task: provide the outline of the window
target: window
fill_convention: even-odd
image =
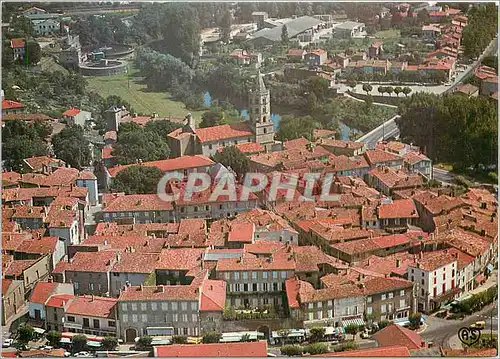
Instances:
[[[152,302],[151,305],[151,309],[154,311],[158,310],[157,309],[157,304],[156,302]]]
[[[257,279],[257,272],[252,272],[251,276],[252,274],[252,279],[255,280]]]
[[[74,282],[74,289],[77,290],[79,289],[79,283],[78,282]]]
[[[256,292],[257,290],[258,292],[258,287],[257,283],[253,283],[252,286],[252,291]]]
[[[272,271],[272,277],[273,279],[277,279],[278,277],[278,272],[276,271]]]
[[[382,304],[380,308],[381,308],[381,313],[386,313],[387,309],[386,308],[386,304]]]
[[[386,294],[382,294],[381,296],[381,300],[386,300]]]
[[[278,287],[278,283],[273,283],[273,291],[278,291],[279,290]]]
[[[309,318],[308,318],[310,321],[314,320],[314,313],[313,312],[309,312],[308,315]]]
[[[425,283],[424,279],[421,279],[421,284],[424,285]]]
[[[186,302],[181,302],[181,309],[182,311],[186,311],[187,309],[187,307],[188,303]]]
[[[83,325],[84,327],[88,327],[90,326],[89,319],[90,318],[83,318]]]
[[[193,310],[193,311],[198,309],[198,303],[196,302],[191,302],[191,310]]]
[[[317,314],[318,319],[321,320],[323,316],[323,312],[322,311],[318,311]]]
[[[242,275],[243,280],[248,280],[248,272],[243,272]]]
[[[425,294],[425,293],[424,289],[421,289],[421,296],[424,296]]]
[[[243,285],[243,290],[244,292],[248,292],[248,285],[249,284],[245,283]]]
[[[436,297],[437,295],[437,287],[434,287],[433,290],[433,296]]]
[[[229,272],[225,272],[224,275],[224,279],[226,280],[230,280],[230,273]]]
[[[367,307],[367,314],[372,314],[372,307]]]
[[[178,306],[177,302],[172,302],[171,305],[173,311],[176,311],[178,308]]]
[[[318,302],[317,305],[318,308],[322,308],[322,302]]]
[[[388,294],[388,298],[391,299],[393,298],[393,292],[391,292]]]
[[[133,323],[137,323],[137,315],[136,314],[132,314],[132,321]]]
[[[405,299],[401,299],[399,305],[400,308],[402,308],[406,307],[406,301]]]
[[[329,318],[333,318],[333,310],[331,309],[330,308],[327,312],[327,317]]]
[[[367,298],[367,303],[372,303],[372,298],[373,297],[369,296]]]
[[[164,302],[163,303],[162,301],[161,306],[162,311],[167,311],[168,309],[168,303]]]
[[[181,321],[183,322],[187,322],[188,320],[188,315],[185,313],[181,315],[181,319],[182,317]]]
[[[405,292],[404,290],[400,290],[400,296],[404,296]]]
[[[108,321],[108,327],[116,327],[116,322],[114,321]]]
[[[147,309],[147,303],[141,303],[141,309],[142,311],[146,311]]]
[[[100,321],[98,319],[94,319],[93,322],[93,327],[96,328],[100,328]]]
[[[442,291],[443,293],[446,292],[446,283],[443,283],[442,286]]]
[[[263,283],[262,286],[262,291],[267,291],[268,289],[268,283]]]
[[[308,309],[313,309],[314,305],[313,303],[309,303],[308,305]]]
[[[75,317],[73,316],[68,316],[67,319],[68,322],[75,322]]]
[[[239,280],[239,272],[234,272],[234,278],[235,280]]]
[[[281,273],[281,277],[282,279],[286,279],[287,275],[286,271],[282,271]]]
[[[198,320],[198,315],[194,313],[192,315],[192,322],[197,322]]]
[[[122,303],[121,306],[122,311],[126,312],[128,309],[127,303]]]
[[[132,311],[137,311],[137,303],[132,303],[131,306]]]
[[[328,306],[332,306],[333,305],[333,301],[331,300],[328,301]]]
[[[262,275],[263,279],[267,279],[268,277],[268,272],[262,272]]]
[[[127,314],[123,314],[122,317],[123,322],[128,322],[128,315]]]
[[[177,313],[173,313],[172,316],[172,321],[174,322],[178,322],[178,315]]]

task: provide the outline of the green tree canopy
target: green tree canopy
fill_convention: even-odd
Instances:
[[[248,172],[250,164],[249,158],[247,157],[234,146],[222,148],[222,151],[216,153],[213,157],[214,161],[222,164],[226,167],[229,167],[240,176],[242,176]]]
[[[34,338],[34,328],[29,325],[25,325],[21,327],[20,327],[18,331],[18,341],[26,345],[26,344]]]
[[[87,337],[84,335],[79,334],[72,337],[72,351],[73,353],[77,353],[85,350],[87,346]]]
[[[46,338],[49,343],[49,345],[55,347],[59,347],[62,335],[60,332],[52,330],[53,331],[49,331],[46,335]]]
[[[323,327],[312,327],[310,331],[310,340],[314,342],[318,342],[323,340],[325,336],[325,328]]]
[[[281,42],[284,44],[288,44],[289,40],[288,30],[286,25],[283,25],[281,35]]]
[[[121,126],[118,134],[118,138],[113,150],[113,154],[119,164],[128,164],[135,163],[140,160],[144,162],[167,159],[170,153],[170,150],[166,141],[166,137],[162,137],[158,133],[140,128],[136,129],[136,130],[123,132]]]
[[[202,338],[202,343],[206,344],[209,343],[218,343],[222,337],[222,335],[218,332],[207,332],[209,333],[205,333]]]
[[[84,137],[84,132],[82,127],[77,125],[73,125],[65,128],[63,130],[52,137],[52,142],[54,153],[57,157],[73,167],[79,169],[90,164],[91,158],[91,151],[89,147],[89,142]]]
[[[33,41],[27,41],[25,47],[26,45],[26,53],[25,57],[27,64],[31,65],[35,65],[39,63],[41,59],[42,55],[41,49],[39,44],[37,42]]]
[[[312,116],[299,117],[287,116],[283,116],[280,121],[277,136],[278,140],[285,141],[290,140],[302,137],[304,137],[309,140],[312,140],[313,130],[319,126],[314,120]]]
[[[6,121],[5,126],[2,131],[2,137],[3,141],[2,148],[2,152],[5,168],[15,171],[21,171],[23,167],[23,159],[34,156],[48,155],[47,146],[42,137],[44,134],[43,127],[40,127],[41,132],[37,132],[37,126],[29,126],[26,122],[19,120],[14,120],[12,121]]]
[[[470,58],[478,57],[485,49],[490,42],[497,34],[498,18],[498,10],[495,3],[485,3],[483,4],[474,4],[467,14],[468,20],[468,24],[463,31],[461,43],[464,48],[464,55]]]
[[[115,337],[110,336],[106,336],[102,339],[101,344],[101,345],[104,350],[108,350],[112,351],[116,349],[118,345],[118,339]]]

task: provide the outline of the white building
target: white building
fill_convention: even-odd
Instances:
[[[443,250],[432,252],[420,252],[416,265],[410,265],[407,270],[409,280],[415,283],[416,288],[417,308],[418,312],[429,312],[439,308],[441,304],[453,298],[460,292],[457,281],[457,254],[447,250]]]

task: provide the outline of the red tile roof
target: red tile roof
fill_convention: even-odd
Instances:
[[[72,117],[77,115],[82,111],[76,108],[71,108],[67,110],[63,113],[63,116]]]
[[[265,148],[260,144],[253,142],[246,142],[248,143],[243,143],[235,145],[234,147],[235,147],[241,152],[245,154],[251,154],[263,152],[265,151]]]
[[[198,266],[200,263],[203,252],[206,250],[202,248],[177,248],[175,249],[171,249],[163,250],[160,256],[159,262],[156,268],[158,269],[173,270],[179,270],[188,271]]]
[[[200,306],[200,311],[223,311],[225,306],[226,298],[226,282],[222,280],[205,280],[202,285],[201,289]]]
[[[243,137],[253,137],[254,135],[250,128],[250,124],[247,122],[240,122],[242,123],[228,124],[222,125],[204,128],[196,129],[196,134],[199,139],[201,143],[216,141],[227,139]]]
[[[47,302],[46,301],[45,306],[50,307],[54,307],[58,308],[60,307],[64,307],[68,304],[71,299],[75,298],[75,296],[70,294],[57,294],[55,295],[51,295]]]
[[[228,242],[252,242],[253,240],[255,229],[254,225],[251,223],[236,223],[232,225],[228,235]]]
[[[101,155],[102,159],[107,159],[115,157],[112,154],[113,149],[111,145],[107,145],[105,146],[104,146],[101,152]]]
[[[328,356],[337,357],[399,357],[410,357],[409,351],[407,347],[403,346],[393,345],[395,346],[390,346],[374,348],[370,348],[355,350],[348,351],[336,353],[329,353],[317,355],[315,356],[330,357]]]
[[[14,109],[21,108],[24,106],[19,102],[11,100],[3,99],[2,102],[2,108],[3,110],[10,109]]]
[[[112,130],[111,131],[107,131],[104,135],[104,140],[108,139],[115,140],[116,142],[117,138],[117,132]]]
[[[28,260],[24,259],[26,260],[14,260],[9,264],[7,269],[4,271],[4,275],[7,276],[12,276],[17,277],[23,274],[24,270],[28,269],[29,268],[37,262],[38,260],[34,259],[32,260]]]
[[[56,247],[60,237],[42,237],[38,239],[29,240],[25,240],[22,245],[18,250],[18,252],[23,253],[40,254],[40,255],[52,253],[56,252]]]
[[[395,324],[391,324],[373,335],[372,338],[376,340],[381,347],[388,347],[396,345],[405,346],[409,350],[413,350],[422,348],[422,339],[419,334],[401,326]]]
[[[66,263],[65,271],[69,271],[94,272],[98,273],[103,272],[109,272],[116,260],[118,254],[114,251],[104,251],[100,252],[77,252],[72,259],[70,263]]]
[[[72,299],[68,307],[65,311],[66,314],[81,315],[85,316],[105,318],[109,318],[113,312],[114,308],[118,302],[118,299],[114,298],[105,297],[91,296],[85,295],[87,296],[77,296]]]
[[[391,153],[384,151],[376,149],[372,149],[374,150],[367,150],[364,154],[365,157],[369,164],[372,165],[384,162],[389,162],[401,160],[401,157]]]
[[[391,204],[381,204],[378,208],[378,215],[380,219],[408,218],[418,218],[419,216],[414,202],[410,199],[402,199],[398,200],[394,200]]]
[[[2,278],[2,295],[5,295],[8,291],[13,281],[10,279],[8,279]]]
[[[305,55],[306,51],[302,49],[289,49],[287,53],[288,56],[299,56],[301,57]]]
[[[118,262],[113,267],[110,272],[119,273],[140,273],[147,274],[152,273],[155,269],[156,264],[159,258],[159,254],[149,253],[122,253]]]
[[[155,194],[144,194],[140,195],[127,195],[118,197],[107,206],[102,212],[125,212],[142,211],[140,212],[149,211],[168,211],[173,210],[172,202],[166,202],[162,200]]]
[[[12,39],[11,40],[11,48],[24,48],[25,46],[25,39],[23,38],[14,38]]]
[[[161,300],[186,300],[197,301],[199,297],[199,288],[192,285],[161,285],[157,286],[134,286],[128,287],[123,291],[121,293],[118,299],[120,302],[125,301]]]
[[[156,161],[144,162],[141,164],[121,165],[108,169],[111,177],[115,177],[118,173],[127,168],[131,166],[140,166],[155,167],[159,169],[163,172],[169,172],[208,166],[211,166],[215,163],[207,157],[200,155],[195,155],[191,156],[185,155],[187,156],[183,156],[175,158]]]
[[[184,344],[178,344],[166,346],[156,346],[154,350],[154,356],[157,357],[267,357],[267,341],[259,341],[257,342],[225,343],[201,344],[196,345]]]
[[[32,293],[29,299],[29,302],[33,303],[44,304],[50,297],[57,287],[59,283],[51,282],[38,282],[35,286],[32,291]]]
[[[441,251],[427,252],[422,252],[419,254],[423,257],[418,259],[416,264],[410,266],[414,267],[419,268],[426,271],[433,271],[437,269],[457,261],[457,256],[456,254],[446,250],[439,250]]]

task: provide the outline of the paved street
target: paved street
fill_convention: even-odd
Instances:
[[[382,125],[373,130],[359,138],[356,142],[367,142],[367,148],[374,148],[377,142],[387,138],[399,136],[399,130],[395,121],[396,116],[387,121]]]
[[[448,184],[452,183],[455,176],[454,174],[448,171],[434,167],[433,170],[433,178],[446,184]]]

